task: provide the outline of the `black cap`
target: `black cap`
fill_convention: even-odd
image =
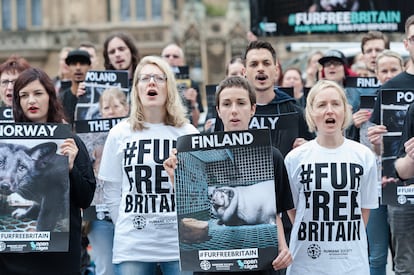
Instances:
[[[69,52],[68,55],[65,60],[65,63],[68,65],[78,62],[85,64],[91,65],[91,63],[90,56],[88,52],[83,50],[73,50]]]
[[[347,63],[345,55],[340,51],[338,50],[328,50],[322,58],[320,58],[318,62],[322,65],[328,61],[331,60],[336,60],[340,62],[344,65],[348,64]]]

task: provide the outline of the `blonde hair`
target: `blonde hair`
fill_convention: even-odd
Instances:
[[[177,89],[177,85],[174,73],[168,63],[161,58],[156,56],[147,56],[142,58],[135,71],[133,81],[131,92],[131,112],[128,120],[133,130],[143,130],[144,128],[145,119],[143,109],[144,108],[140,99],[137,86],[139,81],[139,76],[144,66],[150,64],[157,66],[167,77],[166,83],[167,97],[165,105],[166,113],[164,120],[164,124],[176,127],[180,127],[189,122],[186,116],[186,109],[183,104],[181,98]]]
[[[336,90],[340,96],[344,109],[344,120],[340,130],[344,131],[352,122],[352,114],[350,106],[348,106],[348,103],[344,89],[340,85],[333,81],[327,80],[319,80],[311,89],[307,97],[305,112],[306,121],[310,132],[316,132],[317,130],[316,126],[312,118],[313,110],[313,105],[315,98],[319,92],[328,88],[332,88]]]
[[[129,105],[127,101],[127,98],[124,92],[118,87],[111,87],[104,90],[99,99],[99,110],[102,111],[103,106],[103,102],[106,98],[108,101],[112,101],[115,99],[117,99],[122,106],[128,110],[129,109]]]
[[[397,59],[398,60],[402,70],[404,70],[404,62],[400,54],[396,52],[391,50],[385,49],[385,50],[378,54],[378,55],[376,58],[376,63],[375,70],[378,70],[378,63],[381,58],[388,57],[392,57]]]

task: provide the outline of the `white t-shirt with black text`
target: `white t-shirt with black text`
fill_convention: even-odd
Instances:
[[[198,133],[197,129],[189,123],[179,128],[162,124],[144,124],[149,128],[138,131],[132,131],[130,123],[126,121],[122,121],[110,130],[104,149],[99,172],[99,178],[105,181],[105,200],[115,224],[115,230],[113,252],[113,262],[118,263],[129,261],[156,262],[177,261],[179,257],[177,223],[175,208],[173,187],[166,172],[163,167],[163,162],[169,155],[178,137],[183,135]]]
[[[361,208],[372,209],[378,207],[377,178],[377,172],[375,156],[367,147],[351,140],[345,139],[343,144],[337,148],[331,149],[320,146],[315,139],[292,150],[285,158],[285,162],[291,186],[292,195],[296,210],[296,215],[289,246],[293,257],[293,262],[287,271],[287,275],[304,274],[336,274],[369,275],[368,251],[365,227],[361,213]]]

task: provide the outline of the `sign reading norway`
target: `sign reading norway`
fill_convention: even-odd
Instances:
[[[178,157],[178,165],[175,173],[176,207],[178,227],[181,270],[204,271],[251,271],[271,268],[271,263],[278,253],[278,245],[276,220],[276,208],[274,172],[269,130],[252,130],[236,132],[218,132],[207,134],[186,135],[178,138],[177,143]]]
[[[31,124],[18,123],[14,124],[1,123],[0,129],[0,253],[45,252],[63,252],[68,251],[69,237],[69,177],[68,157],[60,154],[60,146],[66,138],[71,136],[70,126],[66,124]]]

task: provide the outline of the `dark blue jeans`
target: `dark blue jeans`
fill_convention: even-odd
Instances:
[[[388,252],[390,230],[388,221],[387,206],[385,205],[380,205],[379,208],[370,210],[369,221],[366,229],[367,233],[369,253],[370,275],[386,275],[386,268]]]

